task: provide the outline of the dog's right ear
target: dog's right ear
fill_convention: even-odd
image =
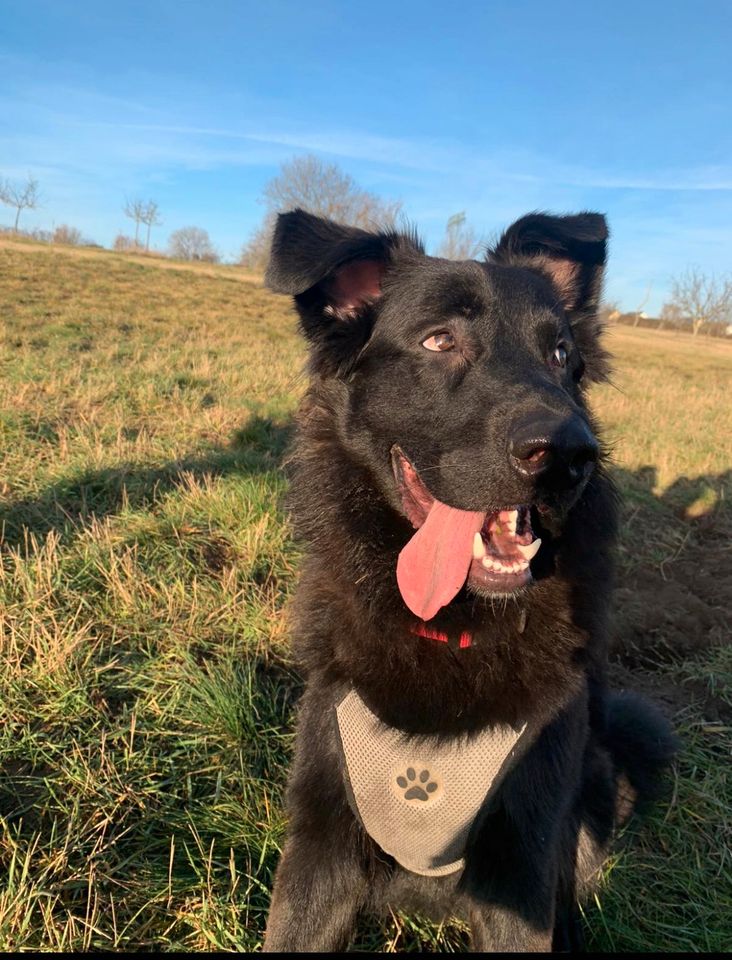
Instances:
[[[313,364],[318,371],[327,375],[344,375],[370,336],[375,316],[374,306],[380,297],[382,279],[391,261],[394,249],[405,239],[393,231],[373,233],[354,227],[344,226],[298,209],[278,216],[265,281],[272,291],[293,295],[300,315],[302,329],[313,349]]]

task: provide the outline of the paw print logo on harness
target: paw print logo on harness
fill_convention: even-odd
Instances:
[[[442,793],[439,775],[427,767],[421,767],[417,764],[417,770],[412,765],[401,771],[394,777],[394,792],[403,800],[419,805],[434,799]]]

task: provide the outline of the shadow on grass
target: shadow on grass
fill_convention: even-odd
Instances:
[[[655,493],[658,472],[655,466],[645,465],[633,471],[618,467],[611,467],[611,473],[624,497],[634,499],[642,497],[672,511],[680,518],[693,523],[698,521],[703,525],[709,525],[710,521],[719,519],[722,514],[732,506],[729,497],[732,490],[732,469],[716,474],[704,474],[691,478],[681,475],[660,495]]]
[[[149,466],[129,463],[94,471],[86,471],[63,479],[43,490],[38,496],[0,504],[0,546],[8,548],[23,546],[30,534],[41,539],[52,531],[58,533],[63,541],[73,534],[76,527],[94,518],[101,519],[126,507],[137,509],[149,507],[171,490],[181,485],[183,473],[198,478],[236,474],[244,476],[270,473],[282,468],[282,461],[293,431],[292,421],[278,422],[262,417],[255,417],[236,433],[227,447],[217,447],[201,455],[180,458],[161,465]]]

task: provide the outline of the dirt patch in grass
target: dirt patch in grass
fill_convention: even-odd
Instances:
[[[730,709],[717,694],[694,682],[681,688],[663,673],[663,668],[698,656],[729,642],[732,596],[732,471],[691,480],[680,478],[660,496],[654,496],[655,471],[648,467],[634,472],[620,471],[618,480],[626,495],[623,510],[621,557],[612,630],[613,671],[616,682],[644,689],[675,711],[693,702],[707,719],[730,718]],[[698,507],[706,499],[708,505],[704,513]]]

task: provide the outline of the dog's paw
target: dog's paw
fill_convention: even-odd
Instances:
[[[396,776],[396,781],[400,788],[404,791],[403,795],[405,800],[414,800],[427,801],[430,797],[438,788],[438,783],[431,779],[430,771],[426,769],[422,769],[418,775],[413,767],[408,767],[404,775]]]

